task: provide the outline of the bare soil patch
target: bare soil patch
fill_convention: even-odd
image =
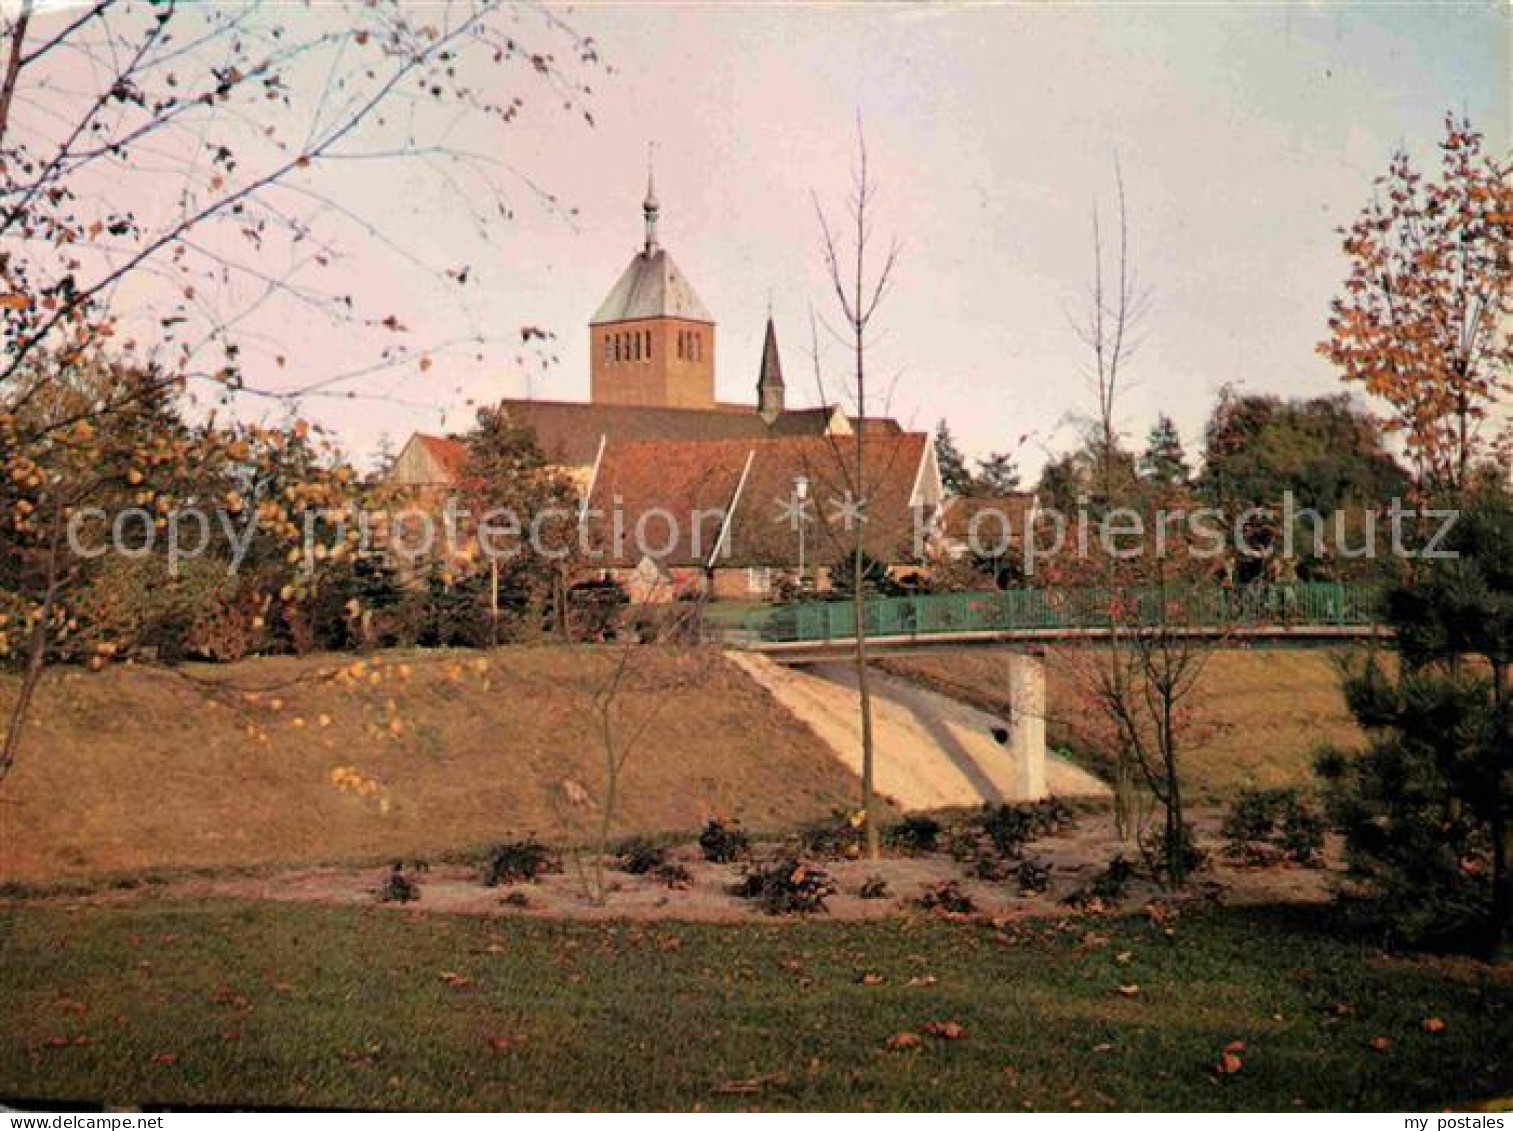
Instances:
[[[777,921],[729,890],[742,874],[741,865],[707,863],[693,844],[674,847],[668,856],[688,870],[689,885],[673,889],[652,877],[609,871],[614,888],[603,905],[588,901],[571,853],[564,856],[564,870],[530,883],[485,887],[479,865],[438,863],[419,875],[420,900],[385,906],[403,913],[456,913],[561,919],[712,922]],[[834,879],[838,891],[828,899],[823,917],[845,921],[882,919],[921,912],[917,900],[926,890],[952,880],[972,900],[977,915],[1011,919],[1067,913],[1064,897],[1088,882],[1118,853],[1139,864],[1139,850],[1116,837],[1111,814],[1100,811],[1081,814],[1073,828],[1027,845],[1023,855],[1050,867],[1051,887],[1043,894],[1022,894],[1015,880],[983,881],[943,850],[915,856],[891,854],[877,864],[860,859],[813,860]],[[1173,897],[1142,873],[1133,880],[1124,899],[1106,909],[1137,908],[1154,899],[1238,904],[1313,903],[1328,899],[1339,856],[1332,846],[1321,869],[1285,865],[1249,869],[1230,864],[1217,849],[1218,812],[1200,811],[1195,822],[1201,838],[1213,849],[1210,866],[1195,875],[1189,890]],[[143,897],[195,899],[214,897],[352,905],[374,905],[387,868],[324,867],[250,875],[192,878],[136,891],[109,891],[87,898],[92,903],[132,902]],[[887,881],[887,897],[866,899],[859,894],[864,883],[875,876]],[[783,843],[769,840],[753,847],[758,860],[772,855]]]

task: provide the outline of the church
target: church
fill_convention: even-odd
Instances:
[[[641,590],[680,592],[696,587],[718,596],[761,597],[773,592],[783,577],[824,589],[831,565],[850,547],[859,521],[869,553],[898,570],[918,564],[920,532],[936,522],[944,496],[931,438],[883,417],[857,418],[836,405],[790,409],[775,325],[769,312],[754,382],[754,404],[735,404],[716,400],[717,323],[659,237],[660,204],[650,174],[642,208],[645,238],[588,323],[590,399],[586,402],[505,398],[500,409],[531,428],[544,455],[571,476],[582,493],[585,516],[612,515],[621,528],[646,533],[650,514],[718,514],[707,532],[691,527],[636,539],[641,545],[607,545],[603,569]],[[433,489],[457,486],[467,460],[463,439],[416,433],[403,447],[388,476],[391,485]],[[859,442],[865,452],[866,483],[859,486],[850,479]],[[835,514],[853,500],[866,503],[864,514]]]

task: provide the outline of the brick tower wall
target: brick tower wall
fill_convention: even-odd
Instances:
[[[668,318],[656,318],[595,325],[590,327],[590,353],[591,401],[596,403],[699,408],[712,408],[715,403],[715,328],[713,324]]]

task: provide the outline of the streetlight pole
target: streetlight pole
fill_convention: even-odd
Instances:
[[[804,591],[805,565],[805,511],[807,503],[809,482],[806,476],[800,475],[794,479],[794,490],[798,528],[798,585],[801,597]]]

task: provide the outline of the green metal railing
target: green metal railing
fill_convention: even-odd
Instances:
[[[1109,628],[1112,621],[1129,628],[1167,624],[1197,629],[1254,628],[1368,627],[1378,623],[1379,588],[1367,583],[1300,583],[1223,588],[1215,586],[1164,592],[1153,589],[1120,590],[1113,597],[1107,589],[1020,589],[868,599],[864,615],[867,636],[921,636],[979,632],[1047,632]],[[855,636],[854,605],[849,601],[813,601],[747,610],[725,626],[766,642],[819,642]]]

